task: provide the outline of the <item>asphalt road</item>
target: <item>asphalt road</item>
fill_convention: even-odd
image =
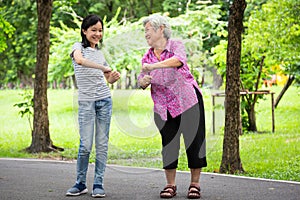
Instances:
[[[0,200],[38,200],[93,199],[90,195],[92,187],[93,179],[94,165],[90,163],[88,174],[88,194],[82,195],[78,197],[65,197],[66,190],[74,184],[76,173],[76,162],[54,161],[46,160],[24,159],[12,159],[0,158]],[[201,199],[206,200],[300,200],[300,182],[278,181],[232,176],[208,173],[202,173],[201,178],[201,185],[202,195]],[[105,182],[106,200],[154,200],[159,199],[159,193],[165,184],[164,172],[158,169],[140,168],[124,167],[122,166],[108,165],[105,174]],[[177,179],[178,195],[172,199],[187,199],[186,196],[190,177],[188,172],[178,172]]]

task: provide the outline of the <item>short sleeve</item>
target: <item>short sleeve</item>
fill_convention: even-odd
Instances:
[[[149,59],[150,49],[143,55],[141,62],[142,67],[144,63],[149,63]],[[138,80],[139,80],[145,76],[146,75],[150,75],[150,72],[142,72],[142,70],[138,76]]]
[[[183,43],[179,40],[174,40],[170,48],[171,51],[177,59],[183,63],[183,65],[186,65],[187,59],[185,47]]]
[[[78,50],[82,50],[82,44],[79,42],[78,42],[74,43],[74,45],[72,47],[72,51],[70,55],[70,56],[73,60],[73,52],[78,49]]]

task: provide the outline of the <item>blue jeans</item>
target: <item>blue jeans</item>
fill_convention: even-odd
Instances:
[[[111,97],[103,99],[96,101],[79,101],[78,116],[79,126],[80,140],[80,144],[78,153],[77,164],[77,177],[76,184],[86,184],[86,177],[89,163],[89,159],[92,148],[93,143],[93,139],[95,136],[95,145],[96,155],[95,166],[94,185],[102,185],[107,158],[108,144],[110,124],[111,117],[112,111],[112,102]]]

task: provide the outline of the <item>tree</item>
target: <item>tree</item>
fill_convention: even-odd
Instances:
[[[125,88],[137,88],[135,75],[136,77],[140,69],[140,59],[143,55],[145,51],[149,48],[144,38],[144,33],[142,27],[143,18],[136,22],[124,21],[126,20],[118,21],[121,12],[121,8],[119,8],[112,19],[109,21],[104,17],[104,44],[102,50],[108,62],[113,69],[126,73],[127,82]],[[200,74],[204,68],[208,68],[210,62],[207,50],[203,48],[203,42],[209,39],[211,35],[222,35],[226,33],[224,27],[226,23],[218,20],[220,13],[219,6],[213,5],[209,6],[201,5],[195,10],[187,10],[185,14],[180,15],[177,17],[169,18],[172,29],[172,37],[179,37],[184,41],[191,69],[194,74]],[[80,31],[80,22],[74,14],[74,24],[78,24],[78,28],[74,29],[67,26],[61,21],[60,27],[51,27],[51,48],[49,64],[49,81],[54,84],[64,79],[68,79],[74,74],[73,69],[69,55],[70,48],[74,42],[80,40],[78,34]],[[120,88],[123,84],[117,85]],[[199,25],[199,21],[203,22]]]
[[[275,107],[277,106],[280,100],[293,81],[300,78],[300,57],[299,55],[300,47],[299,43],[300,39],[300,33],[299,29],[300,23],[300,12],[299,8],[300,4],[300,0],[269,0],[267,3],[262,5],[262,9],[253,11],[248,23],[248,32],[245,38],[246,44],[252,53],[259,51],[260,53],[265,55],[267,64],[272,65],[281,65],[281,66],[288,78],[287,82],[277,98],[275,103]]]
[[[15,32],[15,28],[5,19],[5,6],[4,8],[0,7],[0,53],[2,54],[3,51],[8,47],[7,44],[7,38],[11,38],[14,32]],[[6,72],[7,70],[6,66],[2,66],[0,72],[0,80],[4,80],[6,76]],[[0,81],[0,89],[2,86],[3,81]],[[1,60],[1,55],[0,58]]]
[[[47,88],[47,78],[49,57],[50,41],[50,21],[52,12],[52,8],[53,0],[37,0],[38,26],[37,31],[38,35],[37,40],[36,66],[35,71],[34,94],[34,116],[32,136],[32,141],[31,145],[27,149],[27,151],[32,153],[43,152],[47,152],[59,150],[64,150],[60,148],[53,145],[50,138],[49,127],[48,111]]]
[[[241,162],[239,150],[239,137],[241,132],[240,121],[240,69],[241,47],[241,37],[243,30],[243,17],[246,6],[245,0],[235,0],[231,6],[230,5],[230,10],[228,24],[228,45],[227,54],[226,73],[225,106],[225,128],[223,144],[223,149],[222,160],[220,168],[220,173],[230,173],[243,172],[242,162]]]
[[[51,27],[50,33],[52,37],[51,38],[51,44],[49,62],[48,77],[48,81],[52,84],[52,88],[54,89],[58,88],[58,83],[66,83],[71,77],[73,86],[77,88],[74,71],[71,60],[70,56],[71,48],[75,40],[76,41],[80,41],[80,29],[73,29],[68,27],[61,22],[61,27]],[[71,85],[64,85],[68,88],[71,88]],[[80,23],[78,20],[78,25],[80,28]]]
[[[0,53],[4,51],[7,48],[6,37],[11,38],[13,33],[14,33],[15,29],[10,23],[6,21],[3,15],[3,13],[4,9],[0,7],[0,39]]]
[[[164,1],[169,2],[173,0],[166,0],[162,1],[154,0],[127,0],[123,1],[117,0],[113,1],[97,0],[63,0],[59,1],[53,1],[51,21],[51,50],[54,44],[58,47],[57,42],[52,39],[57,36],[57,30],[63,28],[60,32],[67,30],[60,25],[63,24],[68,28],[78,29],[77,21],[79,21],[88,14],[92,13],[97,14],[103,18],[106,22],[104,41],[111,37],[108,29],[112,29],[112,35],[120,35],[124,33],[123,29],[129,30],[133,32],[137,30],[143,34],[140,22],[138,28],[132,29],[131,23],[139,22],[145,16],[149,14],[164,11],[171,13],[175,20],[179,19],[181,23],[176,23],[173,28],[177,28],[176,32],[181,33],[180,37],[188,38],[201,48],[196,49],[199,53],[200,57],[193,52],[193,57],[194,63],[204,63],[205,66],[209,66],[209,51],[211,47],[216,45],[223,33],[224,22],[220,22],[219,6],[215,5],[211,5],[206,1],[198,1],[194,0],[186,1],[180,0],[182,9],[180,16],[174,15],[173,8],[170,4],[164,4]],[[0,14],[4,13],[4,19],[14,27],[18,27],[15,31],[11,38],[7,38],[7,47],[5,51],[0,53],[0,84],[4,85],[11,82],[15,85],[24,85],[31,88],[33,85],[34,72],[36,63],[35,57],[37,36],[37,21],[36,2],[32,0],[15,0],[13,1],[0,1]],[[63,65],[66,61],[70,62],[69,56],[65,56],[63,60],[51,62],[51,56],[50,54],[49,81],[55,85],[55,83],[68,81],[73,69],[71,65]],[[66,32],[66,35],[60,35],[60,42],[66,43],[72,39]],[[121,45],[126,46],[116,42],[115,50]],[[193,42],[189,42],[188,46],[195,46]],[[193,70],[199,74],[204,70],[197,70]],[[121,64],[122,53],[121,56],[117,55]],[[65,52],[69,52],[70,47],[63,45],[68,48]],[[56,66],[60,68],[67,67],[67,69],[57,69]],[[73,42],[78,40],[78,34]],[[59,51],[67,55],[62,49]],[[186,23],[192,21],[187,27]],[[190,12],[186,15],[187,11],[192,11]],[[187,20],[183,22],[182,18]],[[115,53],[113,59],[115,61]],[[142,34],[141,38],[144,41]],[[124,41],[127,42],[128,38]],[[206,2],[206,5],[202,4]]]
[[[36,43],[36,28],[37,24],[36,7],[36,3],[31,0],[16,0],[14,1],[0,1],[0,8],[4,10],[4,17],[6,21],[14,27],[17,27],[11,37],[8,37],[6,41],[7,47],[0,55],[0,69],[1,73],[0,82],[2,84],[12,83],[10,84],[16,85],[20,83],[23,83],[29,86],[33,85],[32,77],[34,72],[35,61]]]
[[[271,0],[267,2],[264,0],[256,0],[249,3],[245,12],[246,26],[242,46],[242,52],[240,76],[242,89],[247,91],[254,92],[259,90],[262,85],[262,79],[270,77],[270,75],[279,73],[287,75],[289,78],[281,93],[278,96],[275,102],[275,107],[287,89],[300,75],[300,66],[299,46],[300,34],[299,30],[300,12],[298,8],[300,2],[291,0]],[[241,107],[243,130],[257,132],[255,114],[255,106],[259,99],[263,99],[263,95],[252,94],[242,95]],[[221,40],[220,45],[212,49],[214,54],[212,58],[219,67],[218,69],[224,77],[226,74],[226,55],[227,43]]]

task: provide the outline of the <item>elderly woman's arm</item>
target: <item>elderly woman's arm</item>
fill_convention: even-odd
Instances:
[[[142,69],[143,72],[148,72],[156,69],[167,68],[173,68],[182,66],[183,64],[179,59],[175,57],[170,57],[172,58],[169,58],[163,61],[151,64],[145,63],[143,64]]]

